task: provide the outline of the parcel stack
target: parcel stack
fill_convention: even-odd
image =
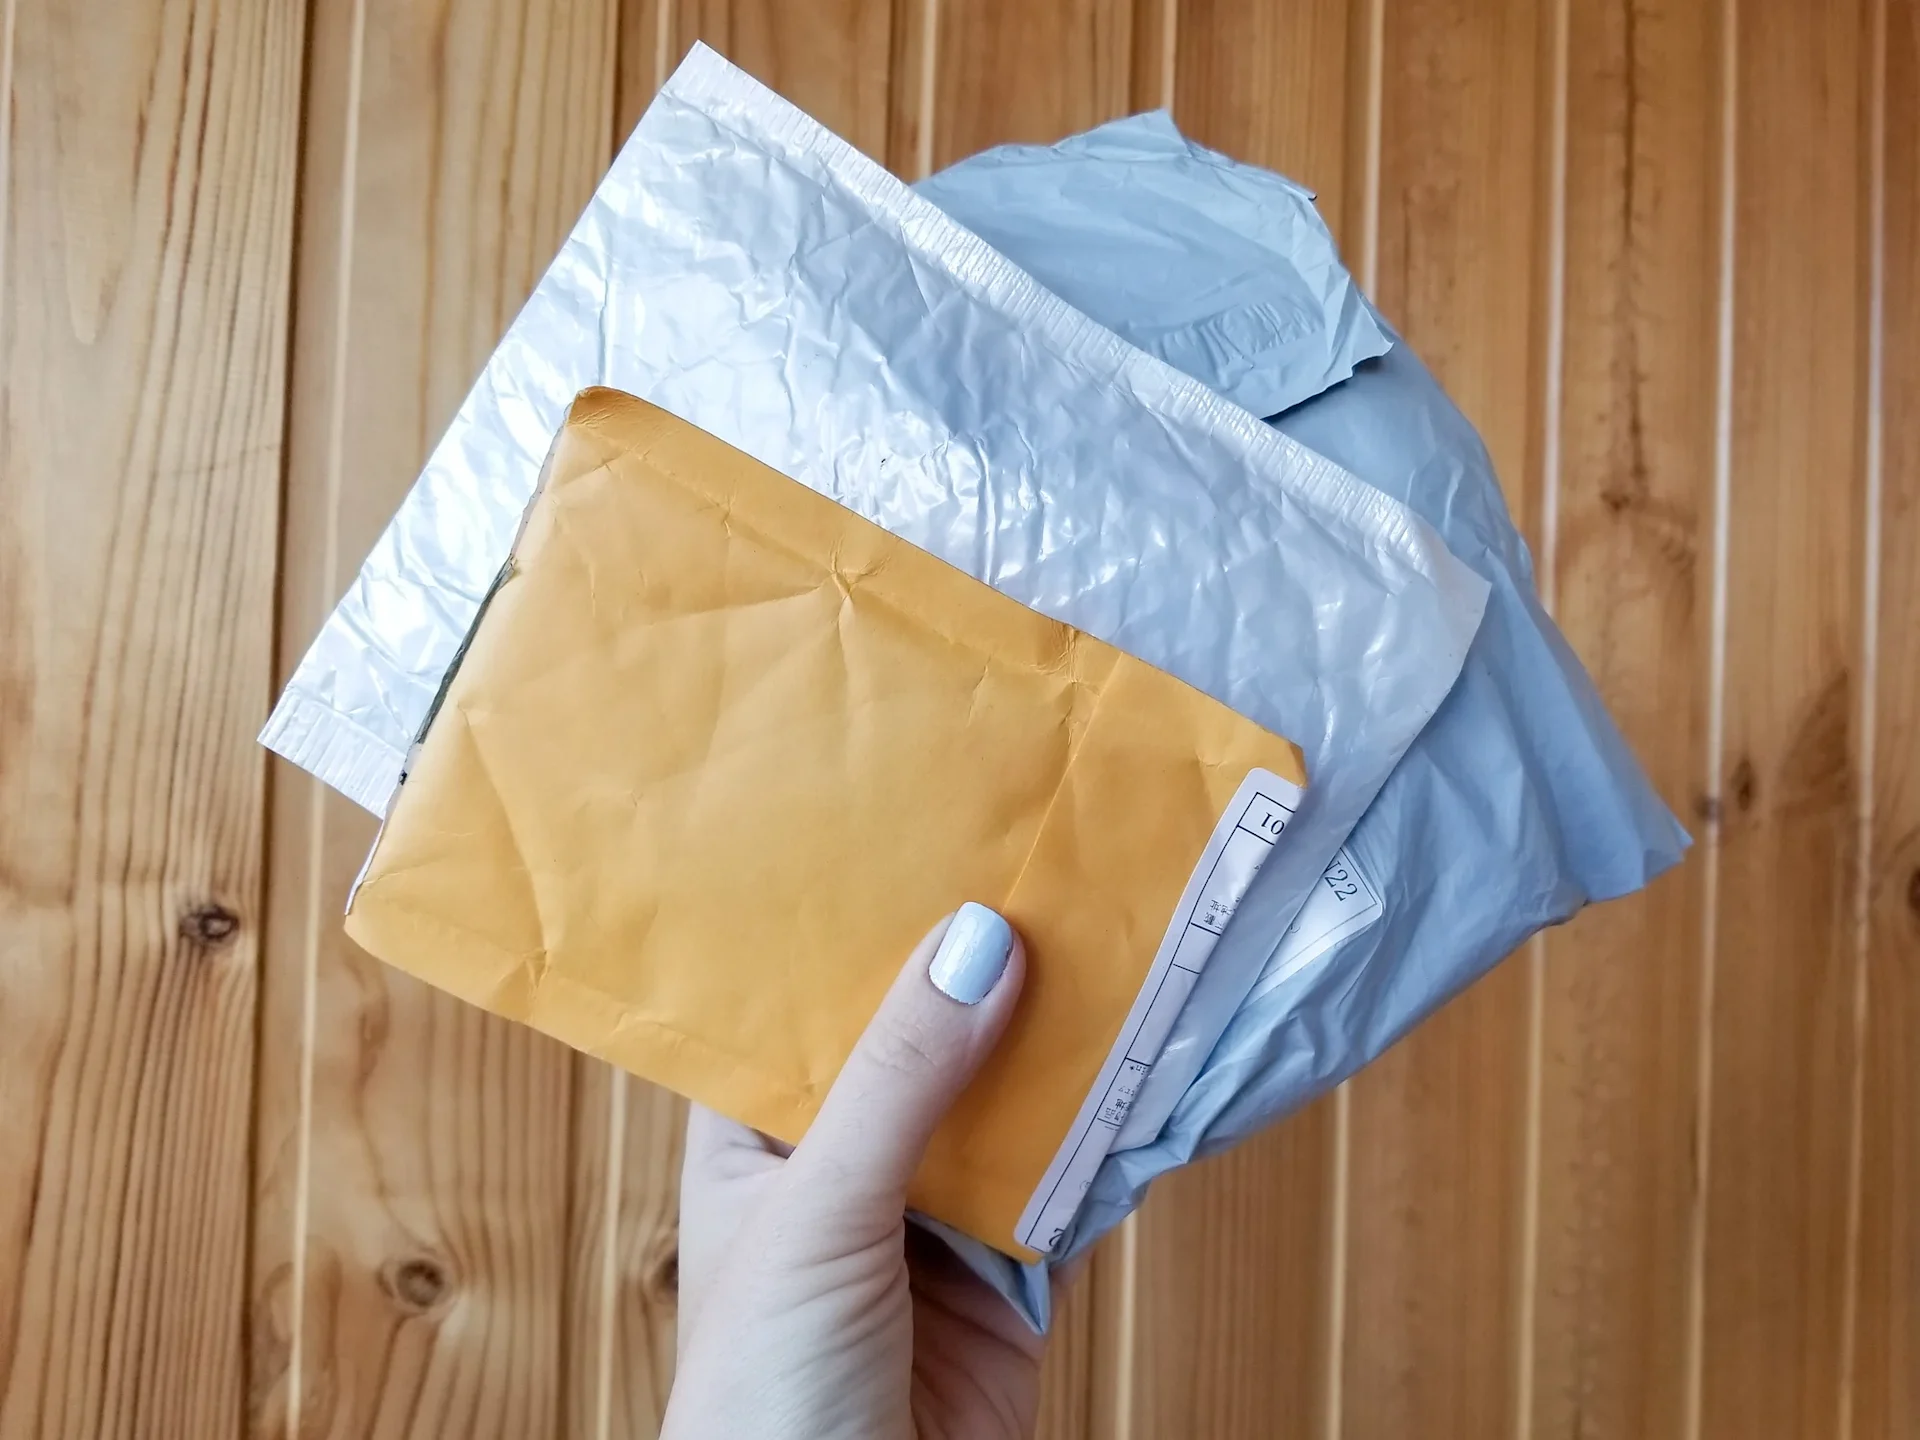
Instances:
[[[925,1221],[1044,1328],[1047,1273],[1121,1220],[1156,1176],[1267,1125],[1353,1072],[1536,929],[1646,883],[1686,846],[1535,596],[1530,566],[1478,437],[1351,282],[1305,190],[1187,143],[1163,114],[1119,122],[1053,147],[991,150],[910,189],[712,52],[698,46],[658,95],[278,703],[262,740],[385,819],[346,923],[380,958],[791,1141],[799,1137],[904,953],[936,917],[969,899],[1003,907],[1029,942],[1029,982],[1010,1037],[939,1133],[912,1196]]]

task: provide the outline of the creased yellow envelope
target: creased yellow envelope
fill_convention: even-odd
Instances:
[[[1299,749],[1174,678],[1026,607],[662,410],[615,391],[580,396],[556,441],[512,558],[469,636],[350,904],[347,932],[375,955],[494,1012],[517,1019],[790,1142],[798,1140],[905,955],[935,920],[969,898],[1000,908],[1022,932],[1030,954],[1027,984],[1009,1035],[940,1130],[915,1183],[915,1207],[1022,1259],[1034,1254],[1015,1229],[1087,1104],[1227,806],[1253,769],[1305,784]]]

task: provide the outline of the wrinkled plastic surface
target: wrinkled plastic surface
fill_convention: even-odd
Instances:
[[[1085,313],[1258,415],[1272,415],[1310,399],[1350,376],[1359,362],[1385,354],[1393,340],[1343,265],[1310,191],[1275,173],[1239,163],[1187,140],[1164,110],[1117,120],[1049,146],[1013,145],[985,151],[921,181],[914,188]],[[1151,1141],[1194,1080],[1244,994],[1230,973],[1202,977],[1138,1095],[1118,1143],[1123,1147]]]
[[[1688,838],[1648,784],[1569,647],[1537,601],[1531,565],[1479,436],[1403,342],[1318,397],[1273,419],[1278,428],[1419,511],[1494,588],[1458,684],[1367,811],[1346,846],[1384,895],[1384,919],[1292,974],[1263,974],[1190,1084],[1137,1102],[1119,1149],[1109,1157],[1058,1256],[1076,1254],[1134,1209],[1148,1181],[1193,1158],[1227,1147],[1342,1081],[1539,929],[1566,920],[1585,904],[1634,891],[1682,858]],[[1082,287],[1078,303],[1105,324],[1151,330],[1163,316],[1139,275],[1161,273],[1167,261],[1151,215],[1126,207],[1079,214],[1114,193],[1092,170],[1120,179],[1126,167],[1067,145],[1053,151],[1061,176],[1049,186],[1064,212],[1055,242],[1037,218],[1008,243],[1010,258],[1043,274],[1069,264],[1080,235],[1099,228],[1109,264],[1124,269],[1129,245],[1142,256],[1135,283],[1104,296]],[[988,224],[1000,185],[989,157],[975,157],[938,176],[942,202],[962,223]],[[1184,313],[1185,296],[1210,290],[1212,257],[1232,252],[1229,239],[1203,235],[1202,217],[1187,215],[1193,270],[1168,277],[1171,317]],[[1036,1317],[1045,1315],[1044,1277],[974,1252],[968,1257]],[[1172,1041],[1147,1085],[1176,1073]],[[1242,223],[1237,208],[1224,207],[1209,218],[1224,230]]]
[[[1391,340],[1341,263],[1310,191],[1274,173],[1242,165],[1185,139],[1163,110],[1118,120],[1051,146],[1008,146],[989,150],[923,181],[915,188],[1069,302],[1136,344],[1259,416],[1275,414],[1310,398],[1351,374],[1356,363],[1385,353]]]
[[[1358,817],[1455,682],[1488,589],[1413,512],[1084,316],[858,153],[705,48],[697,47],[654,102],[289,685],[262,736],[268,745],[371,808],[383,808],[433,695],[510,543],[546,450],[574,394],[590,384],[610,384],[653,401],[1029,605],[1160,666],[1303,747],[1310,783],[1285,845],[1262,870],[1205,972],[1233,1010]]]

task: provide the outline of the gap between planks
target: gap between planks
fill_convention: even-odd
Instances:
[[[1351,1119],[1351,1082],[1342,1082],[1334,1092],[1332,1152],[1330,1163],[1327,1303],[1327,1354],[1324,1440],[1343,1440],[1346,1316],[1350,1237]],[[1384,109],[1385,0],[1364,0],[1366,22],[1364,60],[1364,139],[1357,266],[1360,286],[1367,295],[1377,293]]]
[[[602,1201],[601,1248],[598,1305],[598,1337],[596,1361],[594,1434],[604,1440],[611,1434],[611,1404],[620,1281],[620,1229],[624,1191],[626,1135],[630,1080],[626,1071],[611,1066],[610,1085],[605,1142],[607,1155]]]
[[[1851,900],[1853,1058],[1849,1098],[1849,1122],[1840,1353],[1840,1382],[1836,1421],[1837,1440],[1853,1440],[1858,1318],[1867,1047],[1876,776],[1879,615],[1882,551],[1884,404],[1884,334],[1888,0],[1872,0],[1870,24],[1868,168],[1867,344],[1863,458],[1865,501],[1863,548],[1861,659],[1854,885]]]
[[[334,307],[325,483],[322,584],[330,591],[339,561],[339,514],[343,485],[347,377],[362,82],[364,66],[367,0],[354,0],[351,16]],[[307,1280],[307,1236],[310,1229],[314,1064],[317,1035],[317,976],[320,957],[319,925],[305,925],[301,961],[301,1029],[296,1120],[294,1195],[291,1222],[291,1306],[286,1377],[286,1421],[288,1436],[301,1436]],[[308,776],[303,781],[308,803],[308,864],[306,906],[310,920],[317,920],[324,906],[322,854],[328,789],[321,781]],[[323,612],[332,597],[330,592],[318,596]]]
[[[17,11],[17,0],[5,0],[4,12],[0,14],[0,331],[4,330],[7,318],[7,301],[10,297],[7,263],[11,225],[13,97],[14,51]]]
[[[939,0],[923,0],[918,61],[918,112],[914,141],[912,181],[924,179],[932,173],[935,127],[937,116],[937,38],[939,26]]]
[[[1550,618],[1557,615],[1559,518],[1561,500],[1566,288],[1570,0],[1554,0],[1550,19],[1549,120],[1546,238],[1545,328],[1542,383],[1541,514],[1539,538],[1539,587],[1542,604]],[[1516,1310],[1514,1440],[1529,1440],[1533,1432],[1542,1152],[1545,1005],[1547,946],[1543,931],[1528,940],[1520,1253]]]
[[[1704,1348],[1706,1228],[1711,1161],[1713,1046],[1721,841],[1721,774],[1724,762],[1735,324],[1734,310],[1737,204],[1738,62],[1739,0],[1721,0],[1721,122],[1719,256],[1716,347],[1712,559],[1707,726],[1704,793],[1712,798],[1702,825],[1703,900],[1695,1114],[1695,1163],[1688,1242],[1688,1307],[1684,1369],[1683,1440],[1698,1440],[1701,1431]]]

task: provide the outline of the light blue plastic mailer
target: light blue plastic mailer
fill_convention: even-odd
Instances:
[[[1128,340],[1257,415],[1272,415],[1307,400],[1390,347],[1387,332],[1343,266],[1309,191],[1274,173],[1243,165],[1187,142],[1164,112],[1153,112],[1097,128],[1052,147],[1004,146],[932,176],[915,188],[1062,297]]]
[[[1351,1075],[1537,930],[1566,920],[1585,904],[1634,892],[1682,857],[1688,837],[1652,790],[1572,652],[1537,600],[1530,557],[1507,512],[1487,452],[1473,428],[1402,342],[1382,356],[1354,315],[1375,316],[1353,293],[1325,228],[1289,212],[1304,192],[1277,177],[1185,142],[1164,113],[1114,123],[1054,147],[989,150],[931,178],[922,191],[1097,319],[1230,396],[1281,394],[1303,400],[1269,422],[1419,512],[1493,589],[1458,684],[1393,772],[1347,842],[1347,856],[1382,904],[1380,920],[1296,969],[1264,973],[1180,1094],[1139,1106],[1056,1257],[1079,1253],[1133,1209],[1152,1178],[1246,1137]],[[967,1256],[1044,1325],[1045,1277],[970,1246]],[[1299,329],[1335,338],[1320,346],[1269,345],[1274,295],[1322,296]],[[1164,339],[1204,335],[1206,344]]]

